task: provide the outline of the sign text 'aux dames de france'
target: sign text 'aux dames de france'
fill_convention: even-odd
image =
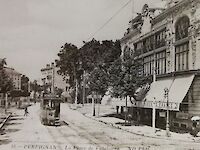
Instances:
[[[154,103],[155,104],[155,108],[158,109],[168,110],[167,109],[167,102],[159,101],[154,101],[156,102],[150,101],[136,101],[132,102],[133,107],[136,106],[134,107],[149,108],[153,108]],[[170,110],[179,111],[179,107],[180,103],[170,102],[168,102],[168,109]]]

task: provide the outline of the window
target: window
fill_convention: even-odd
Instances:
[[[166,51],[162,51],[164,52],[157,53],[156,56],[156,74],[162,74],[166,73]]]
[[[189,23],[189,18],[186,16],[185,16],[181,18],[177,21],[175,29],[176,30],[176,34],[175,35],[176,41],[184,38],[188,37],[188,33]]]
[[[144,75],[149,76],[147,75],[152,75],[153,74],[154,66],[154,55],[152,55],[145,57],[143,60],[144,74]]]
[[[176,46],[175,51],[175,71],[179,71],[188,70],[188,59],[189,47],[188,47],[189,45],[187,41],[186,43]]]
[[[183,17],[182,17],[177,21],[175,29],[175,34],[176,42],[179,41],[179,43],[175,48],[175,71],[179,71],[188,70],[188,61],[189,45],[189,40],[183,40],[185,41],[181,40],[184,39],[188,37],[189,20],[190,19],[186,16],[185,16]]]
[[[179,123],[174,122],[173,124],[175,127],[179,127]]]
[[[156,73],[158,74],[162,74],[166,73],[166,51],[164,51],[151,55],[148,56],[143,59],[143,65],[144,75],[148,76],[149,75],[153,75],[154,69],[154,58],[155,60],[154,56],[156,56]]]
[[[165,46],[166,44],[166,30],[164,30],[157,32],[155,35],[155,48],[159,48]]]
[[[135,43],[134,46],[135,52],[135,56],[137,56],[141,54],[142,54],[143,43],[141,42],[137,42],[139,43]]]
[[[154,46],[154,36],[151,36],[147,38],[143,41],[143,45],[145,45],[143,47],[143,51],[144,53],[149,51],[153,50]]]

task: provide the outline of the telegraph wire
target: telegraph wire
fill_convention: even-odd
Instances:
[[[122,6],[116,13],[113,13],[115,14],[111,16],[98,30],[97,28],[97,32],[96,30],[86,41],[87,42],[92,38],[100,31],[107,25],[110,21],[122,11],[132,0],[130,0]],[[135,11],[135,13],[136,13],[136,12]]]
[[[138,15],[139,14],[141,13],[135,12],[134,6],[135,4],[134,0],[129,0],[128,2],[124,4],[121,8],[112,15],[105,23],[101,26],[92,34],[91,33],[91,37],[90,35],[85,42],[87,42],[91,39],[100,31],[111,21],[112,21],[114,17],[116,17],[127,5],[128,7],[128,4],[132,2],[132,12],[131,10],[132,14],[131,20],[132,19],[134,18],[134,14]]]

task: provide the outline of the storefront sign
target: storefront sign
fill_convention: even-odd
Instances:
[[[150,101],[135,101],[137,102],[133,102],[133,107],[149,108],[153,108],[153,106],[154,104],[156,109],[160,109],[167,110],[167,103],[165,102],[159,102],[161,101],[157,102],[159,101],[154,102]],[[179,103],[169,102],[168,105],[168,109],[171,110],[178,111],[179,109],[179,105],[180,105]]]

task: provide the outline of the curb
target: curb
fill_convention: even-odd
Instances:
[[[11,112],[4,120],[0,125],[0,130],[1,130],[7,121],[11,116]]]
[[[107,125],[114,128],[119,129],[132,134],[141,136],[151,138],[158,139],[167,140],[169,141],[174,140],[182,142],[193,143],[200,143],[200,141],[190,140],[191,141],[186,140],[182,140],[168,137],[154,136],[146,135],[142,133],[141,134],[136,132],[131,131],[124,129],[119,126],[112,123],[108,123],[104,121],[96,119],[92,117],[88,116],[85,114],[83,114],[84,116],[93,120]]]

